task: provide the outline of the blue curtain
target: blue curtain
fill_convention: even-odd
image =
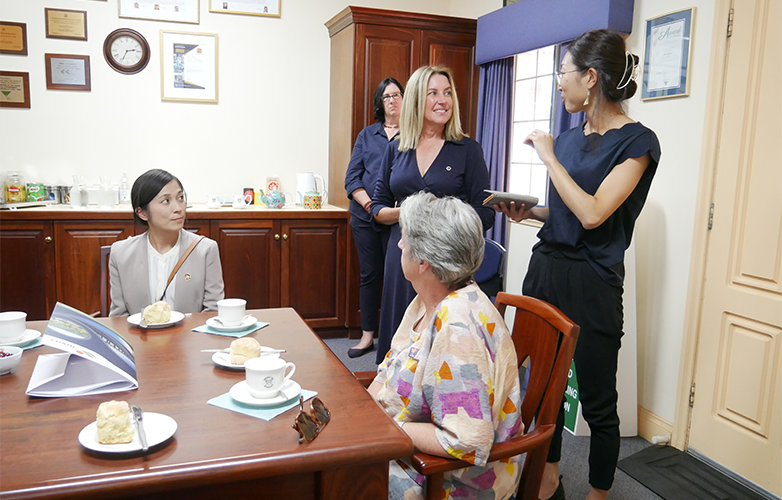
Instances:
[[[485,64],[480,67],[480,76],[476,139],[482,146],[490,177],[490,189],[504,191],[506,184],[506,172],[508,148],[512,118],[511,113],[514,61],[513,56]],[[497,213],[494,226],[486,232],[486,236],[506,247],[507,225],[505,216]]]
[[[561,98],[561,94],[557,85],[555,88],[555,99],[554,120],[552,134],[555,137],[568,130],[577,126],[581,126],[586,120],[586,114],[582,112],[571,114],[567,111]],[[560,63],[566,54],[568,44],[561,44]],[[556,69],[559,70],[559,65]]]

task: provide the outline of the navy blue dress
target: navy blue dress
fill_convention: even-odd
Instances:
[[[423,177],[419,173],[415,150],[399,152],[397,141],[390,143],[383,158],[381,170],[372,199],[371,212],[374,217],[383,208],[393,208],[399,206],[407,197],[420,191],[430,192],[438,197],[454,196],[472,205],[481,219],[484,232],[492,227],[495,217],[493,208],[481,206],[487,194],[483,191],[489,188],[489,176],[481,146],[475,141],[466,137],[456,142],[446,141],[432,164]],[[397,223],[391,226],[385,262],[384,281],[378,337],[377,364],[381,362],[390,348],[391,340],[399,325],[406,309],[416,294],[411,284],[404,276],[401,266],[401,250],[397,247],[402,233]]]

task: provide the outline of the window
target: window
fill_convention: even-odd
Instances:
[[[533,148],[523,143],[527,135],[535,129],[551,131],[553,120],[553,103],[556,81],[554,74],[559,51],[556,45],[516,55],[513,118],[511,134],[510,164],[508,170],[508,180],[507,191],[535,196],[539,198],[539,205],[547,205],[548,174],[545,167]]]

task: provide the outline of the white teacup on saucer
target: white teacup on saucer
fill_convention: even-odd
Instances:
[[[289,381],[296,369],[295,365],[280,358],[276,358],[269,356],[261,356],[261,357],[249,359],[244,363],[248,391],[254,398],[263,399],[274,397],[278,395],[285,382]],[[286,373],[289,367],[292,368]]]
[[[18,341],[24,336],[26,329],[26,319],[27,313],[19,311],[9,311],[0,313],[0,343],[10,343]]]
[[[245,309],[247,300],[235,298],[231,298],[229,299],[223,299],[217,302],[219,322],[224,326],[231,327],[240,325],[246,319]]]

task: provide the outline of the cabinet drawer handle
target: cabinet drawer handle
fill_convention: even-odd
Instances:
[[[288,236],[287,234],[283,234],[283,240],[287,240],[286,241],[288,240]]]
[[[51,243],[52,241],[52,237],[48,236],[44,238],[46,243]]]
[[[279,240],[280,239],[280,235],[279,234],[275,234],[274,236],[275,240]]]

